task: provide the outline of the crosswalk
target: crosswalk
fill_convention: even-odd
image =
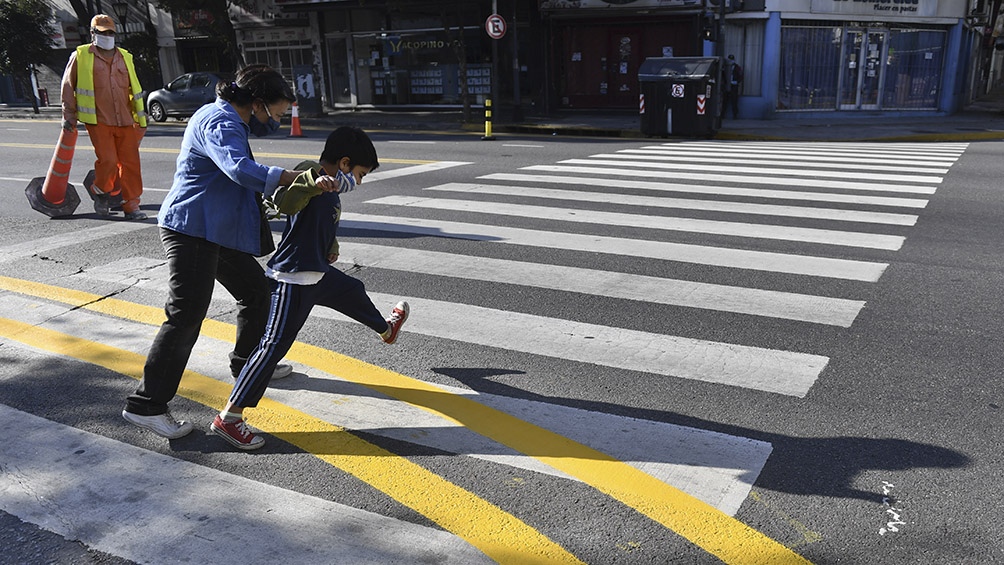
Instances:
[[[439,279],[564,293],[589,299],[613,299],[685,309],[698,318],[725,314],[838,328],[851,328],[866,306],[867,292],[854,293],[878,282],[914,231],[928,201],[967,147],[966,143],[868,144],[694,141],[634,147],[425,186],[420,194],[359,197],[342,217],[341,269],[376,269]],[[824,348],[774,349],[751,343],[717,341],[657,328],[649,330],[570,319],[564,312],[536,308],[514,309],[413,294],[410,288],[383,288],[369,294],[377,305],[407,299],[415,313],[404,329],[406,333],[571,362],[798,398],[806,396],[831,362]],[[770,443],[693,428],[644,421],[444,386],[440,390],[523,420],[620,460],[730,516],[737,512],[770,454]],[[445,451],[571,480],[582,479],[496,438],[466,430],[464,424],[405,404],[340,375],[314,371],[310,377],[339,382],[339,403],[312,391],[276,389],[269,396],[322,420]],[[68,278],[88,284],[99,282],[163,292],[167,286],[167,269],[162,258],[129,257],[86,269]],[[42,248],[56,249],[82,237],[102,238],[150,226],[116,223],[40,242],[0,248],[0,263],[14,261]],[[153,331],[137,322],[124,322],[100,341],[142,356]],[[59,311],[31,299],[5,300],[1,316],[39,325],[59,317]],[[452,161],[381,171],[367,177],[368,183],[465,165]],[[212,376],[221,344],[201,341],[191,363],[193,370]],[[74,322],[59,325],[64,331],[85,336],[100,323],[79,312]],[[573,265],[546,260],[550,253],[586,254],[590,261]],[[666,274],[618,267],[656,261]],[[468,242],[472,245],[435,247],[414,242],[419,239]],[[312,314],[338,324],[353,323],[320,307]],[[852,283],[841,296],[826,292],[832,281]],[[472,332],[455,321],[479,319],[479,331]],[[357,235],[374,233],[396,236],[372,241]],[[220,301],[230,298],[217,288]]]
[[[515,172],[485,174],[468,183],[447,183],[427,187],[421,196],[384,196],[363,203],[403,215],[345,213],[343,226],[357,230],[390,232],[418,237],[452,238],[531,248],[583,252],[598,255],[591,269],[352,243],[343,248],[353,265],[530,286],[578,293],[850,328],[866,302],[851,296],[826,296],[812,292],[815,278],[877,283],[889,265],[870,254],[855,259],[855,249],[895,252],[903,246],[930,194],[934,193],[967,144],[908,144],[750,143],[695,142],[662,144],[526,167]],[[808,393],[829,360],[810,351],[782,351],[570,322],[554,315],[487,311],[474,305],[423,302],[423,317],[410,330],[450,339],[471,340],[445,321],[469,315],[488,320],[493,332],[482,339],[516,351],[801,397]],[[605,271],[603,255],[800,276],[800,292],[722,284],[714,280],[684,280]],[[645,240],[575,232],[577,225],[622,227],[654,234]],[[541,230],[506,226],[506,218],[540,220],[556,228]],[[717,236],[713,245],[674,241],[676,232]],[[799,252],[768,250],[771,241],[809,245]],[[715,219],[675,216],[677,210],[713,212]],[[439,219],[437,212],[461,213],[465,221]],[[618,211],[597,210],[592,205],[615,205]],[[825,226],[792,225],[792,218]],[[679,193],[699,194],[706,198],[678,198]],[[660,182],[633,180],[658,176]]]

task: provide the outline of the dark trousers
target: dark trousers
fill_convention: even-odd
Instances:
[[[381,334],[390,327],[367,295],[362,282],[334,268],[330,268],[318,283],[311,285],[298,285],[273,281],[273,288],[267,326],[264,335],[238,377],[230,398],[234,405],[243,408],[256,406],[267,388],[276,364],[286,355],[306,321],[314,305],[325,306],[341,313]]]
[[[219,281],[237,301],[237,340],[230,357],[231,372],[238,373],[262,337],[268,314],[269,280],[265,277],[263,268],[252,255],[226,248],[203,239],[161,228],[161,239],[167,255],[170,274],[168,299],[165,308],[166,318],[152,344],[144,369],[144,374],[138,389],[127,399],[126,410],[139,415],[157,415],[167,411],[167,404],[176,394],[185,369],[211,302],[215,281]]]
[[[737,120],[739,112],[739,87],[733,85],[731,90],[727,92],[727,96],[726,100],[732,111],[732,118]],[[723,108],[723,117],[725,112]]]

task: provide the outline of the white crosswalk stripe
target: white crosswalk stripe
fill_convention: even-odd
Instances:
[[[430,198],[399,196],[390,196],[366,201],[370,204],[380,204],[398,207],[414,207],[501,215],[557,221],[692,232],[750,238],[771,239],[867,248],[895,250],[901,247],[904,237],[898,236],[806,228],[658,216],[551,207],[506,204],[497,202],[468,201],[440,198]]]
[[[520,170],[543,172],[560,172],[612,177],[622,176],[665,179],[670,175],[675,181],[728,182],[747,185],[754,184],[808,188],[839,189],[875,192],[887,192],[925,194],[934,194],[936,187],[932,185],[880,184],[862,179],[862,182],[841,181],[816,178],[792,178],[777,176],[751,176],[747,174],[738,175],[739,171],[733,170],[731,174],[719,174],[716,168],[714,173],[649,170],[641,168],[631,169],[632,163],[620,162],[608,162],[578,159],[563,161],[567,164],[574,160],[579,164],[557,165],[537,165],[526,167]],[[836,178],[845,178],[849,175],[837,175]],[[710,169],[706,166],[699,169]],[[792,172],[793,176],[798,173]]]
[[[448,183],[426,188],[426,190],[480,194],[508,195],[517,193],[525,197],[574,202],[587,202],[655,208],[670,208],[784,217],[807,218],[838,221],[900,225],[914,225],[917,220],[917,215],[830,208],[821,208],[712,200],[686,199],[669,197],[603,193],[518,186],[469,183]]]

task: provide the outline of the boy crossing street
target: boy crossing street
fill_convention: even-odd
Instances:
[[[211,430],[239,449],[251,450],[263,447],[264,439],[249,428],[243,418],[243,409],[257,406],[267,387],[275,366],[290,349],[314,305],[326,306],[366,325],[378,333],[385,343],[393,344],[409,314],[408,302],[398,302],[386,320],[376,308],[366,293],[363,283],[332,266],[338,256],[336,233],[341,207],[339,195],[355,188],[367,174],[379,166],[375,149],[369,137],[359,128],[341,127],[329,135],[319,162],[311,166],[286,190],[274,198],[278,210],[289,215],[279,244],[268,264],[267,274],[273,281],[269,319],[264,336],[238,376],[228,403],[211,425]]]

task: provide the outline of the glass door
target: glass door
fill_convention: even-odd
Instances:
[[[838,108],[848,110],[858,109],[869,110],[879,109],[884,82],[885,60],[888,40],[888,31],[872,29],[867,30],[857,29],[847,29],[844,34],[842,45],[842,58]]]

